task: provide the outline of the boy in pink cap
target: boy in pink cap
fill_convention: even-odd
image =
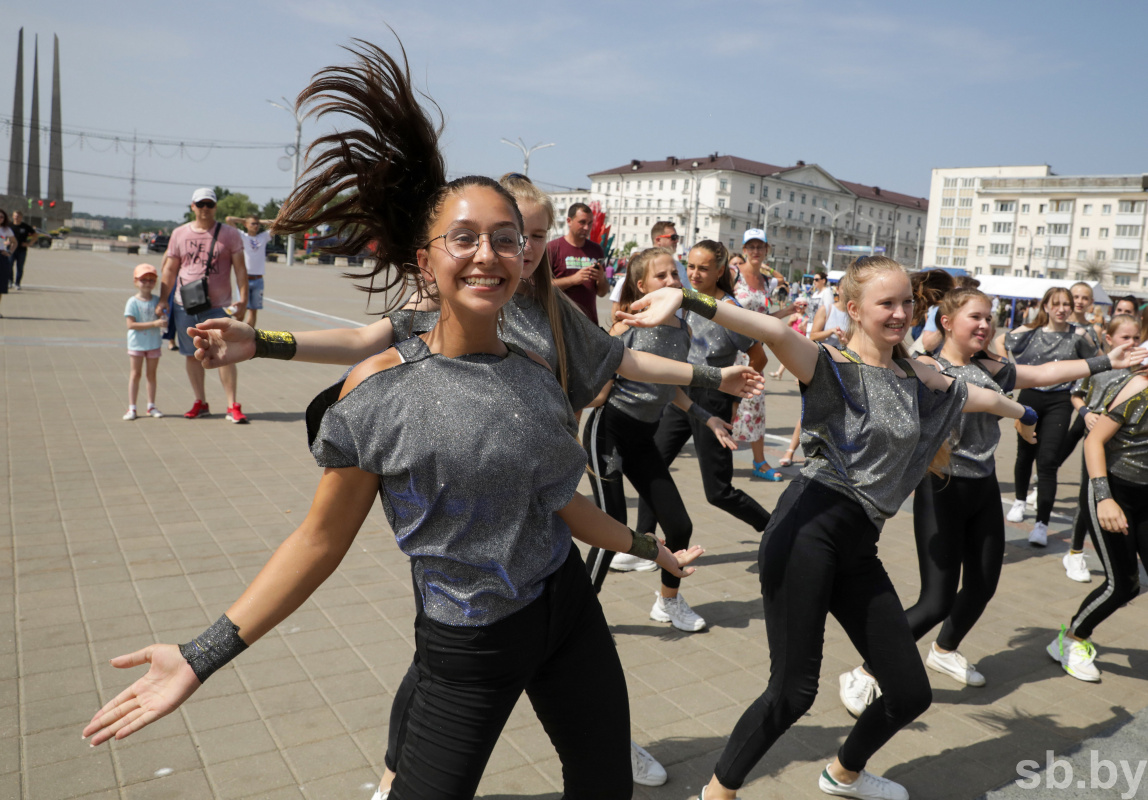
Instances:
[[[148,404],[146,414],[158,418],[164,416],[155,405],[158,361],[161,353],[161,328],[166,325],[166,319],[157,314],[157,297],[152,294],[157,280],[157,271],[154,265],[143,263],[134,268],[133,276],[138,292],[128,299],[124,312],[127,328],[127,345],[130,362],[129,387],[129,406],[123,420],[133,420],[137,418],[137,401],[140,379],[146,362]]]

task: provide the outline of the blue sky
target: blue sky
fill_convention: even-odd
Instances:
[[[25,27],[25,115],[30,102],[31,36],[41,34],[41,112],[47,123],[53,32],[61,39],[63,114],[66,128],[131,132],[172,139],[292,142],[294,121],[265,100],[295,95],[319,68],[347,60],[339,46],[355,35],[392,47],[391,24],[407,48],[417,84],[440,103],[448,121],[443,143],[451,172],[496,174],[521,167],[521,156],[499,138],[556,143],[532,157],[531,177],[558,186],[585,186],[587,173],[641,158],[692,157],[718,151],[777,164],[818,163],[839,177],[911,194],[926,195],[932,167],[1048,162],[1058,174],[1148,172],[1144,145],[1148,108],[1143,101],[1148,62],[1141,36],[1148,27],[1148,6],[1140,3],[1087,4],[1060,2],[868,3],[825,0],[623,3],[428,2],[419,4],[355,0],[250,0],[239,3],[85,2],[38,0],[5,11],[0,52],[0,115],[11,114],[16,30]],[[221,184],[247,193],[260,202],[287,194],[291,175],[277,166],[283,150],[192,150],[137,158],[138,217],[178,217],[192,189],[146,181]],[[65,190],[81,212],[126,215],[128,181],[66,173]],[[104,141],[81,142],[65,136],[65,169],[127,177],[132,159]],[[0,126],[0,153],[8,154],[6,130]],[[308,123],[304,140],[322,129]]]

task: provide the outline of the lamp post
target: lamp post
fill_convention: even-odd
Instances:
[[[700,199],[700,186],[703,179],[719,174],[725,170],[715,170],[700,174],[695,171],[680,169],[673,170],[693,178],[693,202],[690,238],[690,243],[687,251],[697,243]],[[695,170],[700,164],[695,160],[692,164]]]
[[[762,215],[761,229],[768,234],[767,228],[768,222],[768,215],[770,210],[775,207],[783,204],[787,201],[780,200],[770,203],[765,203],[754,198],[751,202],[758,206]],[[772,255],[774,247],[770,246],[770,254]],[[763,190],[765,188],[763,182]]]
[[[301,132],[304,116],[296,106],[283,97],[283,104],[270,100],[266,101],[272,105],[284,110],[293,115],[296,121],[296,128],[295,143],[293,149],[293,173],[292,190],[296,187],[299,176],[300,164]],[[295,246],[295,235],[288,235],[287,250],[287,266],[294,266]]]
[[[540,143],[528,148],[520,136],[517,142],[512,141],[502,137],[500,141],[518,149],[522,153],[524,161],[523,164],[523,175],[528,177],[530,156],[534,151],[550,147],[555,146],[555,143]]]
[[[830,238],[828,251],[829,255],[828,260],[828,265],[830,272],[833,268],[833,263],[835,240],[835,231],[837,219],[842,216],[847,216],[852,215],[853,211],[849,210],[840,211],[831,215],[832,219],[830,230]]]

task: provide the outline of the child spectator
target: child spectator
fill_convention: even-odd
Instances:
[[[124,312],[127,322],[127,346],[130,363],[129,388],[129,409],[122,419],[131,420],[137,419],[137,408],[136,404],[141,374],[146,360],[147,372],[148,415],[158,418],[164,416],[155,405],[158,361],[161,353],[161,330],[168,322],[156,314],[157,297],[152,294],[157,278],[157,271],[155,267],[147,263],[136,266],[133,275],[138,292],[128,299]]]

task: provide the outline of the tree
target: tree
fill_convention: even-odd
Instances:
[[[623,258],[628,258],[629,256],[637,246],[637,241],[629,241],[622,245],[619,251],[619,256]]]
[[[1094,252],[1093,254],[1084,259],[1077,260],[1077,264],[1080,269],[1080,273],[1083,280],[1100,282],[1102,285],[1105,280],[1107,275],[1107,260],[1099,259]]]
[[[251,201],[248,195],[241,193],[234,193],[223,187],[215,186],[214,190],[217,202],[216,211],[217,220],[222,221],[228,216],[244,217],[254,214],[258,215],[259,207]],[[191,222],[194,218],[194,213],[189,209],[184,216],[184,222]]]
[[[260,212],[260,217],[263,219],[275,219],[278,215],[281,204],[281,202],[274,199],[269,199],[263,206]]]

